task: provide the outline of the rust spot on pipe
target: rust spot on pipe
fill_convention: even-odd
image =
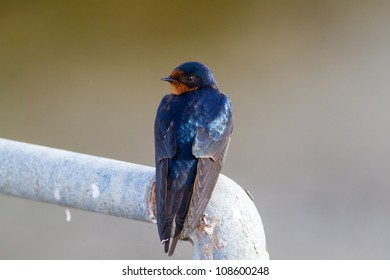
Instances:
[[[149,216],[153,223],[155,223],[157,222],[156,215],[157,217],[156,202],[156,187],[155,178],[152,182],[152,184],[149,189],[148,199],[147,203],[149,211]]]

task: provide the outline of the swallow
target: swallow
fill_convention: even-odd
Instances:
[[[210,69],[201,63],[197,62],[186,62],[177,67],[166,77],[160,79],[169,82],[172,92],[164,96],[158,108],[154,126],[155,146],[156,181],[156,202],[158,233],[165,252],[170,256],[173,254],[178,240],[186,238],[196,227],[200,221],[215,186],[223,164],[233,129],[233,116],[231,102],[227,96],[219,91],[217,84]]]

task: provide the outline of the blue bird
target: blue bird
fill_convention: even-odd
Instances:
[[[170,83],[171,93],[164,96],[158,108],[154,126],[155,140],[156,187],[156,200],[158,231],[161,242],[164,246],[164,250],[170,257],[173,253],[179,238],[186,238],[196,227],[200,221],[216,183],[224,161],[233,128],[233,115],[230,99],[218,90],[217,84],[211,71],[204,65],[198,62],[186,62],[175,68],[169,76],[161,79]]]

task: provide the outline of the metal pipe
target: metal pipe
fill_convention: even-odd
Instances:
[[[115,216],[147,222],[155,223],[154,208],[154,177],[155,169],[151,167],[83,154],[4,139],[0,138],[0,193],[8,195],[80,209]],[[205,212],[205,217],[196,230],[189,236],[194,246],[194,259],[268,259],[268,255],[265,245],[265,237],[261,220],[256,208],[246,192],[230,179],[221,175]]]

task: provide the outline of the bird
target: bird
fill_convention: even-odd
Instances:
[[[201,220],[210,197],[214,189],[224,161],[233,130],[233,115],[231,101],[228,96],[220,92],[213,74],[209,68],[200,62],[190,61],[178,65],[168,76],[160,79],[169,83],[172,91],[163,97],[158,107],[154,125],[156,178],[156,206],[158,231],[160,240],[164,247],[164,252],[171,256],[174,252],[179,239],[185,239],[197,226]]]

